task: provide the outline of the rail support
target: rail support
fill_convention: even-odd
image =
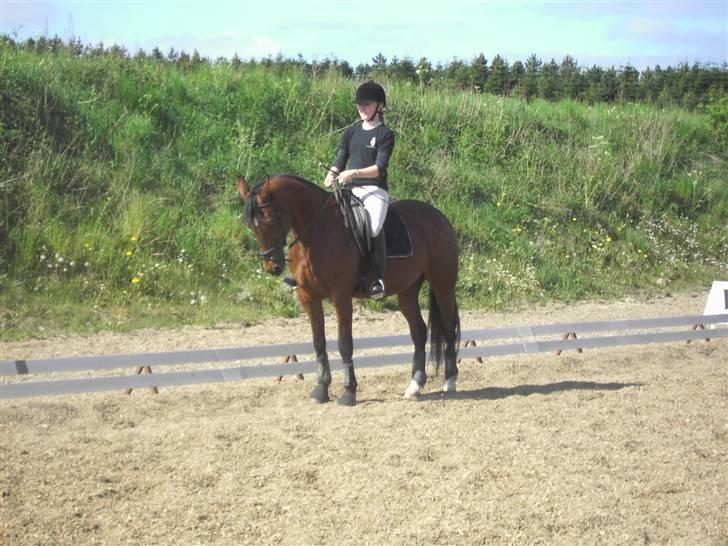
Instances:
[[[575,332],[566,332],[568,333],[562,335],[561,339],[564,340],[574,339],[575,341],[577,338],[577,336]],[[555,352],[555,356],[560,356],[562,351],[562,349],[560,349]],[[578,353],[583,353],[583,352],[582,348],[577,348]]]
[[[705,326],[701,323],[696,323],[698,324],[693,324],[691,329],[694,330],[705,330]],[[710,342],[710,338],[705,337],[705,342]],[[687,341],[686,339],[686,344],[690,344],[692,340],[688,339]]]
[[[134,373],[139,376],[143,371],[147,373],[152,374],[151,366],[145,366],[143,367],[136,367]],[[159,393],[158,387],[154,386],[149,387],[154,395]],[[134,388],[130,388],[125,391],[125,395],[130,395]]]
[[[475,347],[477,347],[476,341],[471,339],[466,341],[464,347],[466,348],[470,346]],[[475,361],[478,363],[483,363],[483,361],[482,357],[477,356],[479,357],[475,357]],[[458,363],[459,363],[463,360],[462,359],[458,359]]]
[[[297,356],[294,354],[292,355],[288,355],[284,358],[282,363],[285,364],[291,362],[295,363],[298,362]],[[296,378],[299,380],[303,380],[304,379],[303,375],[299,373],[300,374],[296,374]],[[283,380],[283,376],[278,376],[276,379],[277,382],[281,382]]]

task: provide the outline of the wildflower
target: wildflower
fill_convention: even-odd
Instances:
[[[607,236],[606,238],[606,242],[608,243],[612,241],[612,240],[611,236]]]
[[[576,217],[572,217],[571,220],[572,222],[576,222]]]
[[[133,254],[134,253],[130,250],[127,250],[125,254],[127,256],[132,256]]]
[[[141,279],[140,278],[135,276],[135,277],[132,278],[131,281],[132,284],[137,284],[139,283]]]
[[[137,237],[135,236],[131,236],[130,239],[130,241],[135,242],[137,241]]]

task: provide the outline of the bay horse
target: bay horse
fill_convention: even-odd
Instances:
[[[319,364],[318,383],[309,396],[313,403],[329,402],[329,389],[332,379],[326,348],[323,300],[329,299],[335,307],[338,325],[338,347],[343,364],[344,391],[338,400],[339,404],[352,406],[356,404],[357,381],[354,372],[352,330],[353,297],[368,297],[364,290],[356,289],[362,257],[356,245],[352,245],[345,228],[343,215],[332,193],[300,177],[289,174],[277,174],[251,188],[242,176],[237,181],[239,193],[245,203],[243,219],[255,234],[266,272],[277,276],[283,274],[287,260],[297,285],[297,296],[310,321],[316,358]],[[417,398],[426,383],[425,352],[428,330],[430,334],[430,359],[439,367],[444,355],[445,368],[444,392],[455,392],[458,372],[457,361],[460,339],[460,325],[455,291],[458,274],[458,245],[454,230],[448,219],[433,206],[416,200],[397,200],[390,203],[390,209],[398,211],[410,234],[412,250],[410,257],[387,259],[384,283],[387,295],[397,295],[400,310],[407,320],[414,347],[411,381],[404,394],[405,398]],[[423,320],[418,299],[421,286],[426,279],[430,283],[428,326]],[[296,236],[289,246],[288,258],[284,257],[288,233],[292,230]]]

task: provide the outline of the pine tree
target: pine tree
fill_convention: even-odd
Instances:
[[[538,81],[542,62],[534,53],[526,60],[525,71],[523,78],[523,96],[529,101],[538,95]]]
[[[561,83],[559,77],[559,67],[553,58],[548,64],[544,65],[541,71],[540,76],[538,81],[539,93],[541,97],[547,100],[557,100],[561,98]]]
[[[486,90],[491,94],[507,96],[510,90],[509,86],[510,82],[509,70],[507,62],[499,55],[496,55],[491,63],[490,73],[486,85]]]

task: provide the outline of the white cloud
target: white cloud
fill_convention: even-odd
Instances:
[[[241,59],[265,57],[269,55],[275,55],[282,50],[281,44],[265,36],[251,35],[229,30],[213,35],[195,35],[189,34],[158,36],[146,39],[137,46],[149,52],[156,46],[165,53],[172,47],[176,50],[191,53],[196,50],[202,55],[214,59],[220,56],[230,59],[236,52]]]

